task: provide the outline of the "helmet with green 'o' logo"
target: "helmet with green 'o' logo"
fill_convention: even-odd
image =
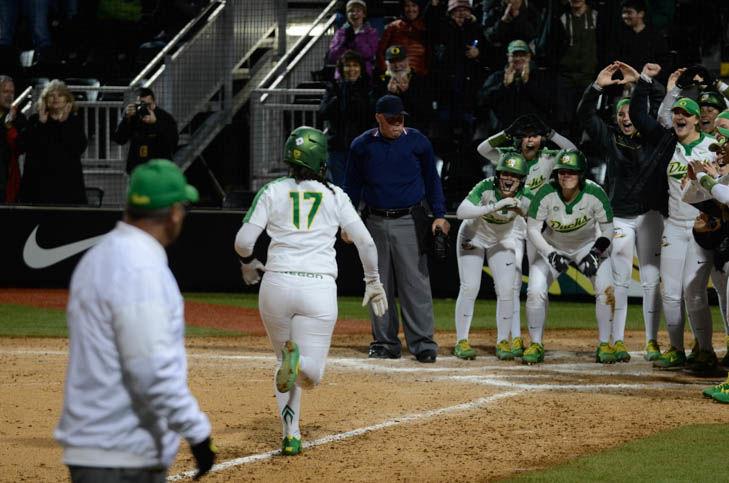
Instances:
[[[555,171],[562,169],[580,172],[585,172],[587,164],[586,159],[583,153],[577,150],[563,150],[557,155],[557,159],[553,169]]]
[[[295,166],[300,166],[308,169],[323,177],[326,171],[327,147],[327,139],[323,132],[315,128],[307,126],[302,126],[293,130],[286,141],[284,148],[284,161],[290,165]]]
[[[519,152],[508,152],[503,154],[502,154],[498,162],[495,170],[497,173],[502,172],[509,172],[523,177],[527,175],[528,171],[527,161],[525,159]]]

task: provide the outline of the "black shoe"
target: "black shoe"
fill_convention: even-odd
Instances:
[[[369,349],[368,356],[369,358],[382,359],[397,359],[401,358],[399,354],[395,354],[391,352],[384,347],[380,346],[371,346]]]
[[[435,350],[430,349],[428,350],[424,350],[415,355],[418,362],[425,363],[434,363],[436,360],[437,354]]]

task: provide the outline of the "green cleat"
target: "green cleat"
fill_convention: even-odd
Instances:
[[[713,395],[720,392],[724,390],[729,390],[729,378],[726,381],[720,384],[706,388],[702,391],[702,395],[707,398],[713,398]]]
[[[648,361],[655,361],[661,357],[661,353],[659,345],[655,339],[650,339],[647,343],[645,347],[645,352],[644,359]]]
[[[522,337],[514,337],[511,342],[511,351],[514,357],[522,357],[524,352],[524,345]]]
[[[530,365],[544,362],[544,354],[545,352],[543,344],[533,342],[524,352],[522,358],[522,363]]]
[[[497,343],[495,352],[498,359],[503,360],[513,360],[514,357],[511,346],[508,340],[503,340]]]
[[[658,359],[654,361],[653,365],[655,368],[667,370],[677,370],[683,368],[686,363],[686,356],[684,351],[680,351],[672,346],[668,350],[661,355]]]
[[[690,352],[687,356],[687,363],[689,363],[693,361],[697,356],[699,352],[699,346],[698,341],[695,337],[694,340],[691,351]]]
[[[598,345],[596,352],[596,362],[604,364],[612,364],[616,362],[616,358],[615,351],[607,342],[603,342]]]
[[[615,358],[617,362],[630,362],[631,357],[623,341],[619,340],[620,341],[616,341],[613,347],[615,354]]]
[[[722,388],[722,389],[712,394],[712,399],[720,403],[727,404],[729,404],[729,388]]]
[[[467,339],[463,339],[458,341],[453,350],[453,354],[458,358],[466,360],[471,360],[475,359],[476,355],[476,351],[471,347]]]
[[[301,439],[294,436],[287,436],[283,438],[282,444],[282,448],[281,453],[285,456],[292,456],[297,455],[301,453],[302,447]]]
[[[276,374],[276,384],[278,391],[284,393],[290,391],[293,387],[299,374],[300,368],[300,354],[297,344],[289,339],[284,345],[282,349],[282,360],[281,365]]]

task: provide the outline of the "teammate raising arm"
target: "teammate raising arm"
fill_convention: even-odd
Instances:
[[[334,246],[336,234],[339,228],[345,229],[357,248],[363,265],[366,285],[363,306],[369,304],[376,315],[381,317],[388,310],[385,292],[379,278],[377,252],[372,238],[346,195],[339,187],[328,184],[325,180],[327,152],[327,140],[322,132],[314,128],[303,126],[292,131],[284,146],[284,161],[291,166],[290,174],[269,183],[259,190],[235,239],[235,250],[241,258],[242,277],[247,285],[261,281],[260,271],[265,271],[259,294],[259,310],[270,341],[280,363],[275,378],[275,392],[283,428],[282,455],[295,455],[301,452],[301,437],[299,425],[302,387],[317,385],[322,379],[337,314],[336,285],[337,269]],[[252,254],[255,242],[265,228],[271,239],[265,268]]]
[[[460,282],[460,288],[455,310],[457,340],[453,355],[463,359],[473,359],[476,354],[469,344],[468,335],[473,314],[474,304],[480,288],[481,275],[485,254],[492,272],[497,298],[497,337],[496,356],[503,360],[521,357],[521,353],[515,354],[509,340],[513,311],[513,289],[514,279],[517,275],[513,231],[514,221],[523,217],[528,208],[530,193],[524,191],[523,181],[527,173],[527,162],[519,153],[504,153],[496,166],[497,176],[480,181],[458,207],[457,218],[466,220],[459,226],[457,254]]]
[[[601,264],[610,246],[613,234],[613,214],[607,196],[600,186],[584,178],[586,163],[584,155],[575,149],[561,152],[554,168],[554,179],[539,190],[530,205],[527,223],[527,234],[539,253],[530,269],[526,308],[531,344],[524,353],[522,361],[528,364],[541,363],[544,359],[544,348],[542,340],[548,301],[548,286],[572,264],[591,280],[596,293],[596,315],[598,323],[599,343],[596,353],[596,361],[602,363],[612,363],[616,361],[614,348],[610,345],[612,314],[608,303],[612,297],[610,284],[611,278],[608,264]]]

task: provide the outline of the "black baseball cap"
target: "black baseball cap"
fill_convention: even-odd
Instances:
[[[392,45],[386,50],[385,57],[386,61],[401,61],[407,59],[407,52],[404,46],[398,45]]]
[[[400,97],[388,94],[378,99],[375,106],[375,112],[390,116],[401,115],[409,115],[404,109],[403,103]]]

